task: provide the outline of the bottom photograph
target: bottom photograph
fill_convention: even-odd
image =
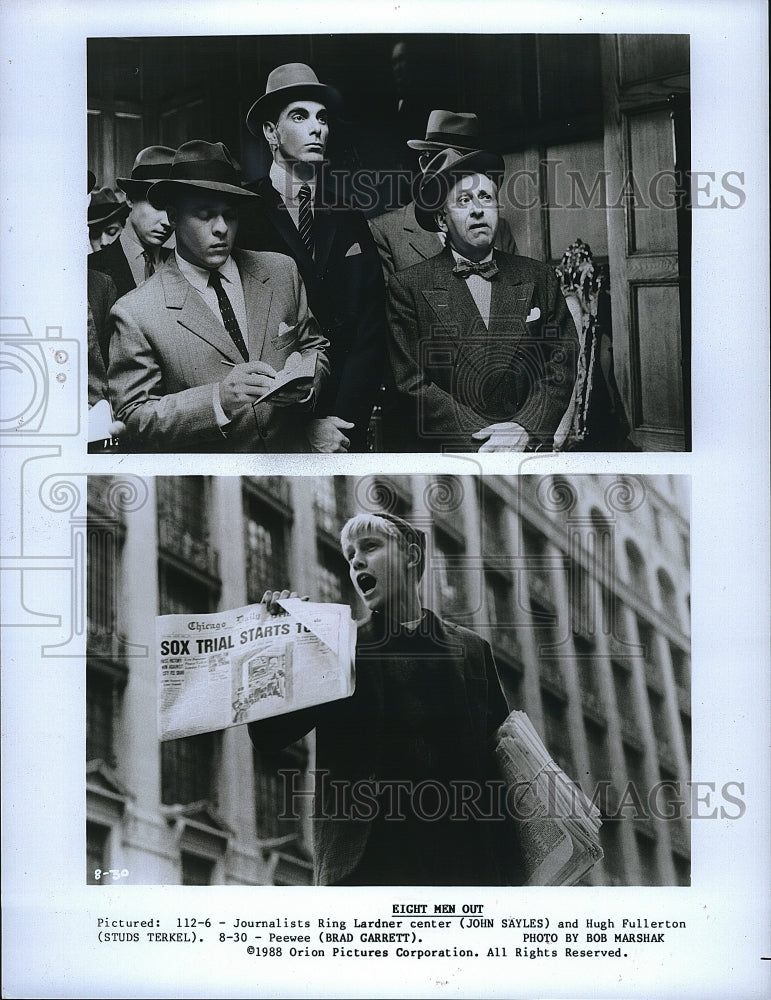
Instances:
[[[86,701],[86,880],[89,885],[548,886],[686,886],[690,884],[690,478],[679,476],[398,475],[306,477],[120,476],[88,477]]]

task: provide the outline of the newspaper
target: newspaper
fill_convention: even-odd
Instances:
[[[350,696],[354,689],[354,666],[356,630],[348,605],[308,602],[294,598],[277,601],[286,613],[271,616],[260,603],[212,614],[156,616],[156,630],[158,657],[158,733],[163,741],[234,726]]]
[[[524,885],[554,886],[575,884],[604,856],[599,840],[600,812],[551,757],[526,714],[520,711],[513,711],[499,729],[495,753],[500,773],[509,789],[508,814],[514,821],[518,861],[524,873]]]

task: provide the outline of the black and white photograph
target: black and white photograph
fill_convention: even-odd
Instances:
[[[582,876],[584,885],[689,885],[691,800],[690,483],[684,477],[394,476],[372,477],[90,477],[88,485],[88,607],[86,720],[87,880],[91,885],[125,868],[125,884],[516,885],[562,884],[528,877],[514,826],[542,823],[530,800],[517,811],[525,779],[503,790],[503,804],[492,799],[496,734],[511,712],[525,712],[553,761],[551,775],[564,772],[597,808],[599,855]],[[219,684],[214,665],[198,655],[226,648],[226,631],[216,628],[227,612],[294,593],[328,604],[348,604],[357,627],[354,692],[348,697],[287,713],[288,698],[276,698],[266,719],[161,742],[151,735],[170,670],[176,685],[186,662],[209,678],[188,710],[197,720]],[[188,615],[176,656],[163,668],[154,626],[158,615]],[[542,801],[547,823],[560,821],[553,790]],[[256,627],[271,633],[279,607]],[[233,630],[236,648],[248,638],[243,623]],[[579,798],[567,812],[575,823],[582,818]],[[311,660],[294,671],[321,669]],[[132,578],[143,566],[141,590]]]
[[[768,10],[761,0],[487,2],[483,7],[424,0],[337,4],[186,0],[7,0],[0,11],[0,179],[4,205],[0,259],[0,640],[2,644],[2,997],[14,998],[455,998],[763,1000],[771,994],[771,668],[769,393]]]
[[[88,395],[95,427],[123,424],[120,434],[94,434],[93,449],[149,452],[466,452],[690,450],[691,443],[691,213],[693,206],[690,155],[690,47],[685,34],[355,34],[88,39],[88,287],[111,277],[114,288],[95,305]],[[712,186],[729,209],[743,201],[740,177],[725,173]],[[262,403],[277,377],[312,356],[312,372]],[[217,272],[236,298],[232,322],[229,305],[208,281]]]

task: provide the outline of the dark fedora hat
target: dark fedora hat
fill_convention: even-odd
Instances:
[[[88,226],[97,225],[104,225],[111,222],[124,222],[130,211],[129,206],[123,201],[119,199],[112,188],[103,187],[92,193],[89,203],[87,217]]]
[[[174,148],[158,145],[147,147],[139,152],[136,157],[133,165],[130,178],[117,178],[116,183],[128,196],[140,197],[144,198],[151,184],[157,181],[168,178],[175,152]]]
[[[94,173],[89,168],[87,171],[87,193],[90,193],[94,187],[96,182],[96,178]]]
[[[265,121],[273,120],[276,114],[294,100],[307,98],[325,105],[330,112],[338,111],[342,104],[341,94],[333,87],[320,83],[314,71],[304,63],[288,63],[275,68],[268,76],[265,93],[255,101],[246,116],[246,124],[250,132],[256,136],[263,136],[262,126]]]
[[[505,164],[502,155],[490,151],[480,150],[465,154],[459,154],[455,148],[447,148],[432,159],[415,186],[414,194],[416,219],[424,230],[437,232],[436,213],[441,209],[452,187],[460,177],[476,174],[486,175],[499,186],[505,171]]]
[[[153,207],[160,209],[174,199],[174,195],[186,189],[206,190],[231,196],[258,197],[241,186],[241,174],[238,166],[222,142],[211,143],[204,140],[192,140],[180,146],[174,155],[168,178],[152,183],[146,197]]]
[[[432,110],[429,116],[426,129],[425,139],[412,139],[407,141],[407,145],[414,150],[439,152],[447,148],[452,148],[462,152],[472,152],[480,149],[479,136],[479,125],[477,116],[472,113],[459,113],[442,110]]]

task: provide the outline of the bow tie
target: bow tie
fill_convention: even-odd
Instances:
[[[473,274],[479,275],[486,280],[490,280],[498,274],[498,267],[493,259],[483,263],[476,263],[463,260],[457,262],[453,270],[454,274],[464,279]]]

